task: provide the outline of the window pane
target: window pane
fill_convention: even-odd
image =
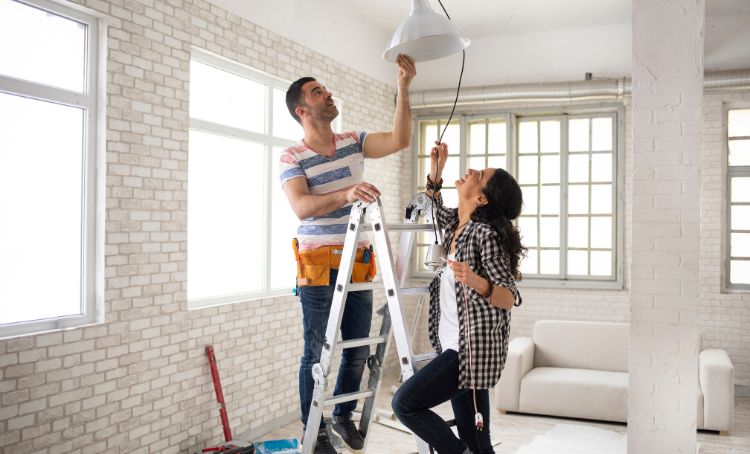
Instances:
[[[611,182],[612,180],[613,169],[612,164],[612,155],[607,153],[608,154],[591,154],[591,178],[593,182]]]
[[[417,184],[420,186],[424,186],[426,183],[426,178],[430,171],[430,158],[418,158],[418,171]]]
[[[733,257],[750,257],[750,233],[731,233],[730,255]]]
[[[541,156],[541,178],[541,183],[560,183],[560,159],[559,155],[555,155],[551,156]]]
[[[610,276],[612,273],[612,267],[611,260],[612,256],[610,251],[591,251],[591,276]]]
[[[190,78],[190,117],[260,133],[265,133],[265,85],[191,59]]]
[[[589,119],[572,119],[568,121],[569,152],[585,151],[589,151]]]
[[[447,160],[444,168],[442,173],[442,177],[444,180],[444,186],[454,186],[456,180],[458,180],[462,175],[459,174],[460,158],[456,155],[451,155]]]
[[[518,184],[536,184],[538,181],[538,158],[535,154],[534,156],[523,156],[519,157],[519,173]]]
[[[554,121],[544,121],[540,122],[540,139],[541,141],[540,152],[544,154],[559,154],[560,150],[560,122],[556,120]]]
[[[0,0],[0,44],[0,74],[79,92],[85,92],[86,56],[86,25],[15,1]]]
[[[750,284],[750,261],[746,260],[730,260],[730,283],[735,284]]]
[[[0,323],[9,323],[82,313],[81,275],[82,261],[82,211],[84,142],[83,137],[85,112],[77,108],[0,93],[0,195],[0,293]],[[45,126],[40,135],[40,125]]]
[[[588,251],[568,250],[568,275],[588,275]]]
[[[438,138],[438,131],[437,127],[435,123],[423,123],[423,133],[422,154],[429,156],[431,149],[435,146],[435,142]],[[449,150],[452,152],[454,150]]]
[[[441,193],[444,202],[444,206],[451,208],[454,208],[458,206],[458,197],[456,189],[450,189],[442,188]]]
[[[522,244],[527,247],[533,247],[538,245],[537,232],[537,217],[519,217],[518,224],[519,228],[522,239]]]
[[[750,109],[742,109],[740,110],[730,110],[728,113],[728,137],[750,136]]]
[[[559,247],[560,234],[559,221],[559,217],[544,217],[540,219],[540,245],[543,247]]]
[[[750,140],[730,140],[728,144],[729,146],[729,166],[750,166]]]
[[[560,254],[558,250],[540,250],[540,274],[550,274],[555,275],[559,274],[560,265],[559,260]]]
[[[272,290],[281,288],[290,290],[295,286],[296,264],[290,240],[296,236],[296,231],[300,222],[292,210],[277,178],[271,178],[272,199],[270,240],[271,245],[270,282]],[[273,149],[272,164],[272,176],[278,175],[277,169],[282,149],[277,147]]]
[[[588,192],[589,188],[588,185],[569,185],[568,196],[568,212],[571,214],[589,214],[588,203]]]
[[[591,247],[595,248],[612,249],[612,221],[610,217],[592,217],[591,222]]]
[[[291,140],[298,141],[302,139],[304,135],[301,125],[291,116],[287,108],[285,100],[285,92],[279,89],[273,89],[273,131],[273,135]]]
[[[523,201],[522,214],[526,215],[538,213],[538,186],[521,186]]]
[[[612,194],[611,185],[592,185],[591,190],[591,213],[596,214],[612,214]]]
[[[570,155],[569,158],[568,175],[569,182],[589,182],[589,154],[580,154],[578,155]]]
[[[469,126],[469,154],[485,154],[486,136],[485,138],[486,130],[486,126],[484,122],[478,123],[471,123]]]
[[[504,122],[492,122],[489,124],[487,153],[494,154],[507,154],[507,132],[506,123]]]
[[[538,274],[538,253],[537,249],[529,248],[526,255],[521,261],[520,264],[520,269],[522,274]]]
[[[750,177],[735,177],[731,179],[731,202],[750,202]]]
[[[499,168],[507,170],[506,168],[507,166],[507,160],[506,156],[489,156],[488,159],[487,167],[495,168]]]
[[[483,169],[487,167],[486,159],[485,155],[480,157],[469,157],[467,163],[467,168],[478,170],[479,170]]]
[[[574,248],[588,248],[589,244],[588,243],[588,217],[568,217],[568,246]]]
[[[258,164],[263,161],[265,147],[260,144],[192,131],[190,135],[190,151],[188,213],[188,297],[192,299],[238,294],[262,290],[263,241],[264,225],[263,219],[264,207],[263,188],[264,166]]]
[[[460,124],[456,120],[452,120],[450,125],[445,130],[442,140],[444,143],[448,145],[448,149],[450,154],[460,154]],[[445,123],[441,123],[440,128],[441,128],[440,133],[442,133]],[[431,145],[434,146],[434,143]],[[450,161],[447,162],[450,164]]]
[[[528,121],[526,122],[521,122],[519,126],[519,152],[522,154],[527,154],[531,153],[536,154],[538,150],[537,122],[532,122]]]
[[[591,147],[592,151],[605,151],[612,150],[612,118],[595,118],[591,120],[592,134],[592,142]]]
[[[750,206],[731,206],[731,230],[750,230]]]
[[[540,191],[541,200],[540,207],[540,214],[559,214],[560,210],[560,201],[559,186],[541,186]]]

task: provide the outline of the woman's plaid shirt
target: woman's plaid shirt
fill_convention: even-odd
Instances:
[[[471,287],[466,286],[466,294],[469,299],[471,350],[471,370],[469,370],[469,356],[467,348],[464,294],[461,283],[456,282],[457,307],[459,322],[459,388],[487,389],[493,387],[499,379],[507,356],[511,315],[510,311],[492,306]],[[473,271],[496,286],[506,287],[514,293],[516,306],[520,305],[522,301],[511,272],[509,255],[502,247],[498,233],[488,224],[470,221],[460,234],[457,240],[455,261],[467,262]],[[430,283],[429,336],[432,346],[438,353],[442,352],[438,334],[440,315],[440,281],[442,273],[442,268]],[[458,223],[457,209],[451,209],[443,207],[442,196],[438,193],[435,200],[439,225],[445,229],[444,246],[448,250]]]

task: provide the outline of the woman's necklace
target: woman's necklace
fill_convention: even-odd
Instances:
[[[462,224],[461,224],[455,229],[453,237],[451,243],[452,243],[451,252],[455,252],[455,247],[457,243],[457,239],[461,232],[461,229],[467,225],[471,220],[469,220]]]

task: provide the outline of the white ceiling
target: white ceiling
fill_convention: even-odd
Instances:
[[[451,17],[473,40],[467,51],[463,86],[581,80],[586,72],[592,72],[595,77],[629,77],[631,65],[631,0],[441,0]],[[383,61],[381,55],[393,31],[409,13],[411,0],[208,0],[255,23],[391,85],[395,85],[395,66]],[[750,0],[706,0],[706,31],[705,66],[707,71],[729,69],[750,68]],[[437,61],[421,63],[412,89],[446,88],[455,86],[461,62],[460,53]],[[436,0],[429,0],[436,13],[442,11]],[[658,40],[658,30],[653,39]]]

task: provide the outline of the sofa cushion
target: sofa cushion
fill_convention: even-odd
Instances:
[[[628,373],[619,372],[566,368],[552,368],[542,367],[533,369],[522,378],[519,405],[519,412],[620,422],[626,422],[628,410]]]
[[[535,345],[534,362],[534,367],[555,367],[622,372],[628,372],[628,341],[629,331],[628,324],[622,323],[574,321],[554,320],[544,320],[535,322],[533,329],[533,341]]]

